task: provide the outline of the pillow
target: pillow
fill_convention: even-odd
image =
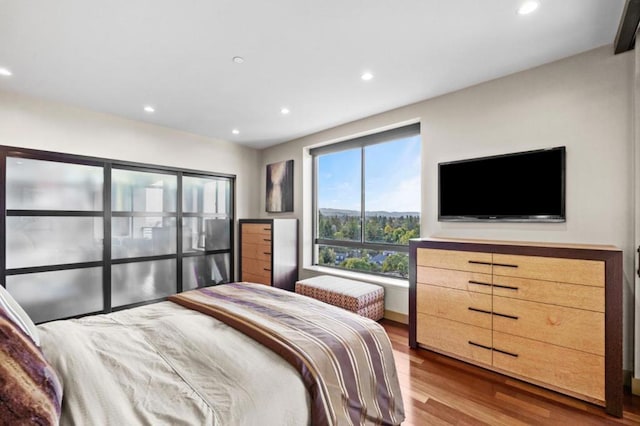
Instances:
[[[55,372],[44,356],[40,349],[7,314],[4,310],[0,309],[0,425],[15,425],[29,424],[46,425],[58,425],[60,416],[62,393],[62,388],[59,380]]]
[[[29,316],[5,288],[0,284],[0,308],[4,310],[10,319],[15,323],[34,341],[37,346],[40,346],[39,334],[35,325]]]

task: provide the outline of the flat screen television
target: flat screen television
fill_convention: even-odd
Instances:
[[[565,164],[566,150],[564,146],[552,148],[456,161],[439,163],[439,221],[543,222],[565,222]]]

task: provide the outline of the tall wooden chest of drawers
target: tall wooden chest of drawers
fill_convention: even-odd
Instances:
[[[622,252],[614,247],[577,245],[569,246],[486,241],[425,239],[410,241],[410,346],[426,348],[606,407],[608,413],[620,417],[622,413]]]
[[[298,233],[297,224],[297,219],[240,219],[239,224],[239,243],[240,249],[239,280],[268,285],[293,291],[298,277],[298,269],[297,258],[298,246],[297,237]]]

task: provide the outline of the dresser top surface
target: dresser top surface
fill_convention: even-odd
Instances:
[[[573,243],[541,242],[519,241],[492,240],[457,238],[433,237],[426,238],[412,239],[411,242],[424,242],[447,243],[487,244],[488,245],[520,246],[533,247],[548,247],[557,248],[578,249],[589,250],[612,251],[621,251],[618,247],[611,245],[583,244]]]

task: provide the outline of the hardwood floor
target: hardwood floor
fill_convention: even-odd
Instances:
[[[622,420],[607,415],[603,408],[493,372],[425,350],[413,350],[408,347],[408,326],[387,320],[381,320],[391,340],[403,395],[406,417],[405,426],[445,425],[561,425],[566,426],[581,425],[640,425],[640,397],[625,393],[624,414]]]

